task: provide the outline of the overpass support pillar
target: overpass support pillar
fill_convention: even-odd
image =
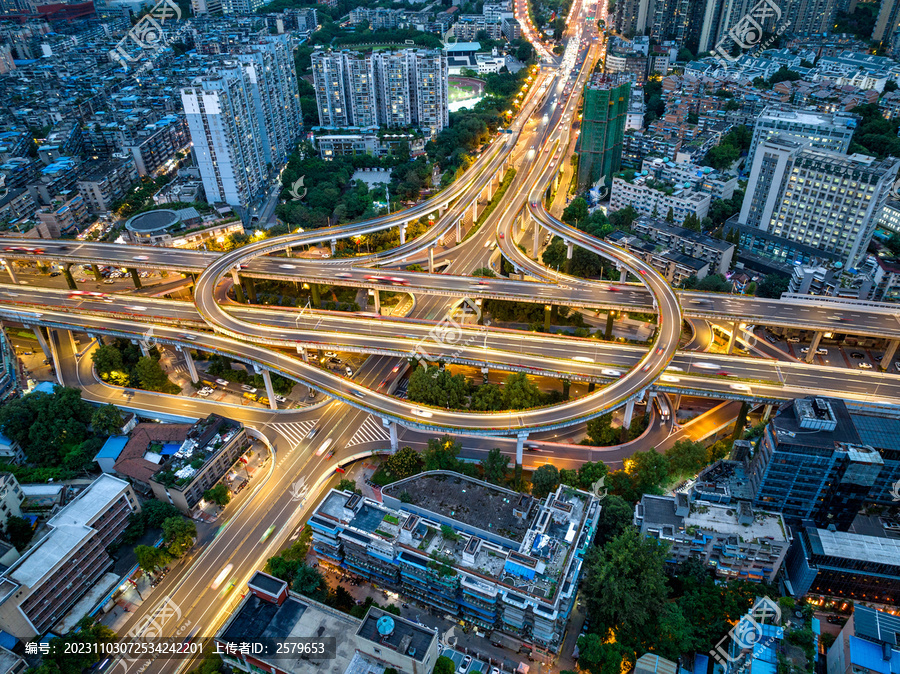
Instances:
[[[574,249],[574,243],[572,242],[567,242],[566,244],[567,248],[566,253],[566,259],[570,261],[573,257]]]
[[[407,223],[404,223],[399,226],[400,245],[404,245],[406,242]]]
[[[248,277],[244,279],[246,286],[246,290],[249,302],[254,303],[258,300],[257,299],[254,280]]]
[[[241,285],[241,280],[238,273],[237,269],[232,269],[231,272],[233,285],[235,290],[235,298],[237,302],[242,303],[245,301],[243,289]]]
[[[73,331],[71,330],[67,330],[70,346],[72,350],[73,355],[78,355],[78,350]]]
[[[457,219],[456,226],[456,237],[457,243],[462,243],[462,219],[461,217]]]
[[[682,396],[682,394],[676,394],[672,401],[672,409],[673,419],[679,408]]]
[[[100,282],[104,279],[97,264],[91,262],[91,268],[94,275],[96,281]]]
[[[612,309],[607,310],[606,323],[604,334],[604,339],[609,341],[612,337],[612,333],[614,324],[614,313]]]
[[[533,256],[537,259],[539,250],[541,229],[540,224],[535,220],[533,220],[534,229],[533,234]]]
[[[739,322],[731,322],[731,334],[729,338],[727,349],[727,354],[732,354],[737,339],[739,328]]]
[[[472,201],[472,210],[471,219],[473,227],[477,221],[477,198]]]
[[[588,393],[591,393],[595,391],[595,386],[596,386],[595,382],[590,382],[588,386]]]
[[[302,357],[303,362],[309,364],[309,356],[308,351],[305,347],[298,345],[297,350],[298,354]]]
[[[886,370],[890,368],[891,362],[895,355],[900,344],[900,340],[891,340],[888,344],[885,352],[880,364],[881,370]]]
[[[150,354],[149,347],[145,339],[141,339],[136,342],[140,349],[142,356],[149,358]]]
[[[564,379],[562,382],[563,388],[562,392],[563,400],[568,400],[570,396],[570,387],[571,383],[570,380]]]
[[[66,281],[67,285],[70,290],[77,290],[77,285],[70,271],[71,263],[62,265],[62,272]]]
[[[771,404],[766,404],[764,408],[764,411],[762,420],[766,423],[769,419],[772,411],[773,405]]]
[[[523,462],[523,458],[524,444],[528,437],[528,432],[517,433],[516,454],[516,469],[517,473],[520,473]]]
[[[624,267],[617,267],[620,273],[620,283],[623,283],[627,281],[628,273],[627,269]]]
[[[373,290],[374,298],[374,309],[376,314],[381,314],[380,292],[377,288]]]
[[[382,417],[382,422],[385,428],[388,430],[390,439],[392,453],[396,453],[399,448],[399,444],[397,426],[396,422],[391,421]]]
[[[809,349],[804,359],[805,363],[812,363],[814,359],[817,350],[824,333],[821,331],[816,331],[813,337],[812,343],[810,344]]]
[[[433,275],[434,271],[434,247],[429,245],[428,250],[428,273]]]
[[[310,283],[311,299],[313,306],[317,308],[321,308],[321,302],[318,284],[314,283]]]
[[[33,332],[46,358],[52,360],[53,356],[48,342],[41,327],[42,326],[31,326]]]
[[[192,382],[199,382],[199,376],[189,347],[178,347],[184,357]]]
[[[13,265],[13,260],[6,260],[5,263],[6,268],[12,282],[14,284],[18,285],[19,281],[15,273]]]
[[[630,399],[626,404],[623,422],[623,426],[625,429],[629,429],[632,420],[634,408],[634,399]]]
[[[488,383],[489,375],[489,368],[487,367],[482,367],[481,370],[483,378],[483,384],[487,384]]]
[[[271,371],[263,369],[261,372],[264,381],[270,408],[270,409],[274,410],[278,409],[271,377]]]
[[[135,288],[140,289],[142,286],[139,274],[136,268],[129,268],[128,270],[131,276]]]
[[[330,243],[331,251],[331,255],[334,256],[336,252],[336,249],[337,239],[331,239]]]
[[[552,305],[545,305],[544,310],[544,332],[549,333],[550,331],[551,315]]]

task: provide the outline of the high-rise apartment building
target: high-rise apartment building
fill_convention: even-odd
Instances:
[[[615,3],[615,9],[613,13],[612,27],[618,34],[628,37],[644,34],[647,28],[648,22],[652,22],[652,0],[622,0]]]
[[[841,399],[811,397],[792,401],[783,405],[767,425],[759,441],[750,466],[749,477],[755,507],[781,513],[790,522],[811,522],[818,527],[834,526],[839,531],[847,530],[860,509],[868,504],[890,506],[894,503],[891,489],[900,477],[900,420],[878,416],[866,411],[851,411]]]
[[[252,15],[261,7],[269,3],[265,0],[218,0],[221,4],[221,10],[224,15]]]
[[[582,127],[578,142],[579,163],[578,168],[578,184],[581,188],[591,185],[604,178],[607,186],[611,186],[613,173],[620,169],[625,126],[630,98],[630,83],[617,84],[601,75],[594,75],[584,89],[584,97]]]
[[[208,200],[245,207],[259,195],[267,176],[286,160],[301,132],[301,119],[296,74],[289,36],[276,34],[244,46],[211,74],[196,79],[191,87],[183,89],[181,94],[192,142]]]
[[[739,219],[741,226],[741,247],[744,251],[789,264],[827,259],[839,262],[850,269],[858,266],[862,261],[900,166],[900,160],[889,158],[881,160],[858,154],[848,155],[811,148],[807,140],[787,135],[779,135],[757,146]]]
[[[879,42],[890,41],[892,36],[900,27],[900,0],[883,0],[881,4],[878,16],[873,30],[872,39]]]
[[[335,128],[385,126],[391,128],[420,127],[431,135],[438,133],[449,124],[447,57],[442,52],[434,50],[405,49],[401,50],[364,53],[345,50],[337,52],[318,50],[311,55],[320,126]]]
[[[827,113],[805,110],[800,110],[784,105],[774,105],[766,108],[755,122],[749,151],[745,166],[746,171],[752,168],[756,152],[761,143],[780,133],[795,136],[806,140],[811,147],[842,153],[847,152],[854,131],[860,119],[857,115],[845,112]]]
[[[836,7],[836,0],[793,0],[787,4],[787,17],[792,33],[800,35],[810,35],[827,33],[833,30]]]

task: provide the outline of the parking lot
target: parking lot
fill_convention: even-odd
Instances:
[[[832,367],[843,367],[851,369],[880,371],[880,363],[884,353],[883,348],[871,348],[859,346],[843,346],[824,343],[820,343],[812,362]],[[764,340],[773,347],[799,360],[805,360],[810,344],[797,338],[782,338],[762,329],[757,329],[754,333],[760,340]],[[886,372],[900,375],[900,350]]]

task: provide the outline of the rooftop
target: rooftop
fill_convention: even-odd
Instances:
[[[92,534],[93,530],[90,525],[128,486],[127,482],[106,474],[102,474],[74,500],[48,521],[50,532],[23,555],[10,569],[6,575],[26,587],[34,587],[60,563],[69,557],[82,541]]]
[[[357,632],[357,636],[379,645],[407,655],[422,662],[428,653],[429,646],[436,637],[436,633],[427,628],[372,607],[363,620]]]
[[[826,529],[814,529],[809,531],[809,538],[813,552],[817,554],[849,560],[871,562],[897,568],[900,567],[900,540],[855,534],[848,532],[833,532]]]
[[[170,209],[158,209],[144,212],[131,217],[126,223],[126,228],[132,231],[147,233],[154,232],[167,229],[176,225],[180,222],[179,214],[175,211]]]
[[[532,497],[494,486],[456,474],[443,474],[439,475],[423,474],[385,487],[384,493],[398,498],[401,492],[407,492],[411,498],[411,503],[433,512],[442,514],[464,524],[494,532],[511,540],[522,541],[529,528],[539,505]]]

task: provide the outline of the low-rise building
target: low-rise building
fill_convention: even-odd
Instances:
[[[89,221],[89,216],[84,199],[78,192],[68,191],[61,194],[48,205],[38,210],[36,214],[37,219],[46,229],[50,234],[50,238],[57,238],[64,233],[73,233],[78,231]]]
[[[667,562],[678,565],[692,556],[697,557],[720,578],[772,582],[777,574],[788,549],[789,541],[783,519],[779,514],[755,510],[745,501],[729,504],[721,504],[704,501],[694,501],[688,493],[678,492],[671,496],[655,496],[645,494],[635,508],[634,523],[644,536],[650,536],[669,544]]]
[[[307,522],[313,531],[313,548],[321,564],[344,568],[452,616],[483,628],[506,632],[558,653],[580,579],[584,554],[592,541],[599,513],[599,500],[590,494],[561,485],[543,501],[452,472],[432,471],[396,482],[382,490],[382,503],[347,492],[330,491]]]
[[[227,472],[251,444],[241,423],[213,414],[205,419],[198,421],[190,430],[186,438],[179,446],[159,446],[158,451],[161,458],[159,470],[150,478],[149,483],[154,495],[161,501],[171,503],[189,516],[200,501],[204,492],[214,486]]]
[[[7,521],[10,516],[22,517],[21,505],[24,500],[24,495],[15,476],[10,473],[0,473],[0,528],[5,529]]]
[[[7,190],[0,199],[0,221],[10,223],[25,218],[30,218],[35,214],[37,207],[31,194],[25,188],[16,188]]]
[[[118,539],[128,524],[131,513],[139,511],[140,507],[130,486],[122,480],[104,473],[70,503],[56,513],[47,523],[47,533],[33,544],[12,566],[0,575],[0,628],[21,639],[30,639],[44,633],[75,604],[113,563],[106,549]]]
[[[853,613],[844,625],[831,647],[827,651],[827,674],[895,674],[900,671],[900,617],[862,604],[856,604],[853,609]]]
[[[104,213],[110,211],[112,204],[122,198],[138,180],[138,175],[133,159],[123,160],[101,160],[84,164],[81,174],[76,183],[79,192],[84,199],[89,211],[94,214]]]
[[[215,645],[226,664],[241,671],[277,674],[318,674],[322,672],[347,673],[380,672],[390,668],[401,674],[430,674],[439,655],[438,631],[372,607],[361,620],[321,604],[289,590],[286,582],[262,572],[256,572],[248,583],[249,591],[215,637]],[[289,655],[242,653],[232,645],[251,642],[273,646],[275,642],[286,643],[289,639],[325,637],[328,651],[320,658],[306,654],[293,657]]]
[[[606,237],[607,241],[618,245],[652,265],[658,271],[673,285],[677,285],[693,276],[700,281],[710,273],[710,265],[708,261],[693,257],[661,245],[649,242],[635,235],[616,230]]]
[[[322,158],[329,161],[335,157],[360,155],[364,154],[380,157],[390,156],[407,147],[411,156],[424,155],[425,139],[424,134],[412,132],[397,132],[387,133],[376,128],[366,129],[352,128],[343,130],[323,129],[313,129],[314,142]]]
[[[735,248],[734,244],[688,229],[667,223],[663,220],[641,216],[634,221],[632,228],[636,233],[647,235],[654,243],[697,259],[709,261],[709,273],[718,274],[724,274],[729,271],[734,253]]]
[[[671,209],[675,223],[682,224],[689,214],[694,214],[700,221],[708,215],[711,195],[697,192],[689,187],[657,180],[648,176],[637,176],[627,179],[623,173],[613,177],[610,200],[609,210],[613,211],[632,206],[638,213],[656,218],[665,218]]]

